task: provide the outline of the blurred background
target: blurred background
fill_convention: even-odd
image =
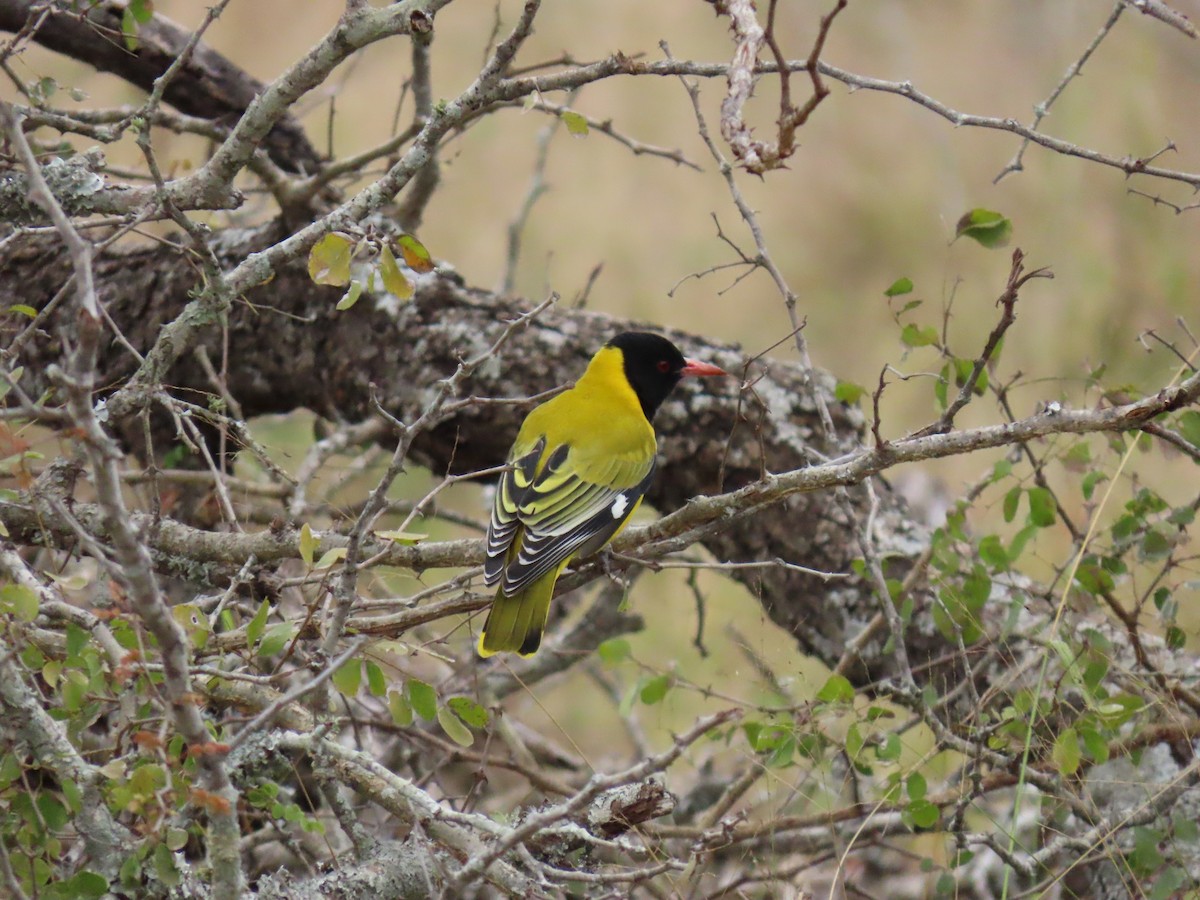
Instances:
[[[949,342],[959,356],[974,357],[995,320],[994,302],[1005,284],[1012,245],[1024,249],[1029,267],[1050,266],[1056,279],[1027,286],[999,366],[1002,380],[1025,374],[1011,398],[1015,415],[1029,414],[1040,401],[1096,402],[1084,387],[1088,373],[1107,363],[1105,383],[1146,389],[1167,383],[1179,361],[1160,347],[1148,353],[1136,338],[1148,328],[1190,350],[1176,317],[1200,329],[1194,286],[1200,281],[1199,210],[1181,213],[1130,191],[1133,187],[1182,206],[1195,198],[1186,185],[1127,178],[1119,171],[1029,147],[1022,171],[993,182],[1021,145],[1009,133],[956,127],[904,98],[831,84],[831,95],[797,136],[801,145],[785,169],[761,179],[739,173],[740,188],[761,219],[770,252],[797,294],[813,360],[839,378],[873,388],[885,363],[907,374],[939,371],[942,362],[931,348],[906,352],[884,289],[906,275],[923,305],[904,320],[939,327],[952,300]],[[736,283],[739,268],[687,278],[735,259],[713,221],[749,255],[754,246],[698,133],[686,91],[675,78],[616,78],[585,88],[571,107],[639,142],[679,150],[703,171],[632,152],[600,132],[574,138],[560,125],[549,142],[545,192],[529,215],[515,288],[535,302],[556,289],[569,304],[601,264],[588,307],[738,342],[755,355],[791,330],[782,300],[763,271]],[[1028,121],[1113,12],[1108,0],[890,0],[853,0],[832,28],[823,59],[856,74],[905,81],[958,111]],[[1049,134],[1115,157],[1149,157],[1174,142],[1157,164],[1200,172],[1200,42],[1128,10],[1041,126]],[[443,147],[441,184],[418,235],[434,256],[454,266],[472,286],[496,288],[504,275],[507,227],[529,192],[539,137],[555,121],[543,113],[513,109],[485,119]],[[518,66],[556,59],[593,60],[617,52],[659,60],[664,39],[675,58],[724,63],[733,53],[726,21],[700,2],[623,3],[573,0],[546,3]],[[340,158],[385,141],[411,118],[408,45],[398,39],[373,46],[349,62],[296,109],[317,146]],[[333,25],[344,4],[335,0],[234,0],[205,39],[263,81],[275,78]],[[739,652],[700,660],[690,640],[695,602],[681,575],[643,575],[634,597],[651,628],[636,638],[634,654],[739,692],[753,668]],[[521,4],[505,3],[454,3],[437,16],[433,48],[434,97],[453,97],[476,75],[498,20],[504,34]],[[754,599],[707,575],[701,586],[712,595],[710,645],[723,641],[781,665],[802,694],[823,677],[795,659],[787,637],[773,632]],[[33,46],[11,63],[23,80],[51,77],[88,95],[80,106],[138,102],[135,90]],[[893,473],[930,514],[989,469],[997,457],[978,455]],[[884,436],[899,436],[935,416],[931,378],[893,383],[882,400]],[[782,0],[777,31],[786,56],[804,59],[830,2]],[[1001,211],[1014,222],[1010,249],[987,250],[968,240],[952,241],[956,220],[974,206]],[[767,77],[747,113],[759,139],[771,139],[778,110],[776,80]],[[203,159],[204,143],[163,133],[156,138],[161,160],[180,171]],[[597,715],[573,693],[541,698],[563,726]],[[188,0],[156,0],[156,11],[189,26],[199,25],[207,8]],[[703,112],[716,135],[724,79],[702,84]],[[1157,468],[1146,477],[1168,488],[1196,478],[1191,464]],[[141,159],[130,141],[106,149],[114,166],[137,166]],[[980,402],[965,411],[962,425],[997,421],[995,404]],[[288,456],[288,423],[261,423],[262,433]],[[794,76],[793,97],[801,103],[810,90],[806,76]],[[1175,0],[1175,7],[1200,19],[1199,0]],[[252,202],[239,219],[271,213]],[[774,355],[795,358],[787,342]],[[406,490],[424,488],[417,474]]]

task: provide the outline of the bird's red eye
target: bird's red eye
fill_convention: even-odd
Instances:
[[[669,372],[671,367],[669,361],[665,360],[660,360],[657,364],[657,370],[664,374]]]

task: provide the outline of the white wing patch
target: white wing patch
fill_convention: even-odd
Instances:
[[[616,498],[611,507],[611,514],[614,520],[619,519],[625,514],[629,504],[629,498],[625,493],[621,493]]]

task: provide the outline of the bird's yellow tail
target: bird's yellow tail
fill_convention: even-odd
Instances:
[[[548,617],[548,612],[556,581],[565,562],[534,582],[526,589],[512,596],[505,596],[501,589],[497,594],[486,620],[478,642],[478,654],[486,658],[498,652],[516,652],[523,657],[533,656],[539,648]]]

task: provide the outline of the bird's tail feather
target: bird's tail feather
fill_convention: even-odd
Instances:
[[[478,642],[479,656],[487,657],[499,652],[516,652],[523,657],[530,657],[538,650],[546,625],[555,583],[566,562],[535,581],[526,589],[512,596],[505,596],[500,589],[490,609]]]

